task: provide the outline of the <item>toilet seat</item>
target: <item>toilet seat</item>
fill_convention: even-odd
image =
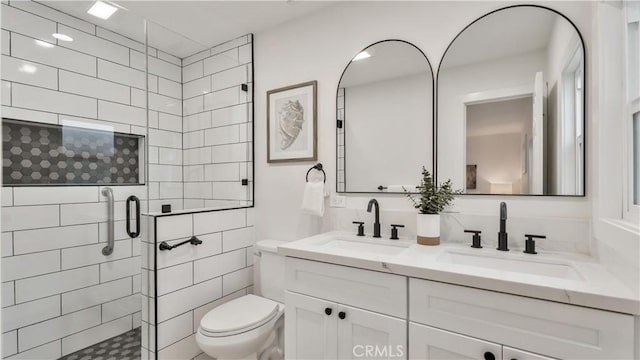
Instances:
[[[212,357],[220,359],[243,359],[247,357],[253,359],[274,343],[281,335],[281,328],[284,322],[284,305],[266,298],[252,295],[247,295],[228,302],[213,309],[202,318],[196,334],[196,342],[202,351]]]
[[[245,296],[232,300],[215,308],[210,311],[201,319],[199,332],[204,336],[209,337],[225,337],[243,333],[256,329],[271,321],[280,311],[280,304],[271,300],[250,294]]]

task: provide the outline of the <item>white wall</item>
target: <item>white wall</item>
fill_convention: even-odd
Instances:
[[[274,238],[293,240],[325,230],[340,228],[352,229],[351,221],[361,219],[367,221],[366,230],[371,231],[372,216],[363,210],[369,198],[376,197],[381,202],[383,231],[388,233],[388,224],[400,222],[409,225],[401,234],[415,233],[415,213],[403,196],[363,195],[348,195],[347,209],[328,209],[323,220],[299,214],[305,173],[313,163],[301,163],[272,165],[266,163],[266,90],[310,80],[318,80],[318,115],[319,161],[325,165],[329,190],[333,193],[335,185],[335,116],[336,90],[341,72],[353,56],[364,47],[379,40],[395,38],[410,41],[424,51],[435,68],[449,43],[468,23],[487,12],[511,4],[506,2],[405,2],[401,3],[379,2],[354,2],[334,5],[317,13],[255,35],[256,103],[256,233],[258,238]],[[557,236],[557,240],[547,242],[548,246],[566,244],[568,249],[578,245],[582,251],[588,251],[590,198],[475,197],[468,196],[456,200],[455,211],[486,216],[488,233],[493,233],[493,219],[497,227],[498,204],[505,199],[508,203],[511,217],[545,222],[545,230],[550,232],[567,224],[563,219],[573,219],[575,232],[569,231]],[[589,44],[591,36],[591,4],[581,2],[541,3],[563,12],[574,20]],[[453,226],[446,239],[468,241],[459,225]],[[512,234],[512,239],[521,239],[517,234]]]
[[[572,26],[563,18],[559,17],[555,21],[553,30],[550,37],[547,50],[546,69],[547,69],[546,78],[551,89],[556,82],[560,80],[561,75],[572,56],[579,45],[579,38]]]
[[[423,165],[431,171],[432,167],[432,100],[431,84],[424,75],[418,76],[414,75],[345,88],[345,112],[346,190],[376,192],[379,185],[419,185],[420,170]]]
[[[494,92],[509,89],[519,88],[530,89],[532,94],[535,74],[539,71],[545,72],[545,65],[546,55],[543,50],[498,60],[444,69],[438,75],[439,80],[438,89],[438,165],[438,176],[440,180],[450,179],[457,188],[463,188],[465,177],[464,157],[465,109],[464,102],[469,100],[469,96],[481,92]]]
[[[623,220],[623,159],[621,155],[624,150],[621,140],[625,135],[622,124],[625,119],[623,113],[624,92],[622,86],[624,73],[623,48],[623,13],[622,2],[599,2],[594,6],[593,39],[593,48],[594,52],[588,97],[593,111],[587,121],[588,156],[593,159],[590,173],[595,175],[590,178],[592,191],[594,219],[593,226],[595,238],[594,246],[601,260],[613,272],[618,275],[635,292],[636,296],[640,296],[640,234],[637,221],[630,223]]]
[[[551,193],[556,194],[565,191],[575,191],[576,176],[575,171],[575,132],[575,124],[570,121],[561,120],[570,116],[563,115],[563,108],[573,105],[573,101],[563,101],[565,90],[563,79],[563,72],[570,63],[575,52],[580,45],[578,36],[571,25],[561,18],[557,18],[549,40],[547,54],[545,79],[548,85],[547,136],[549,155],[548,180]],[[573,85],[569,91],[573,94]],[[554,156],[553,161],[550,156]]]
[[[510,191],[514,194],[527,193],[527,177],[522,171],[522,155],[525,133],[530,139],[532,122],[532,97],[470,105],[466,107],[466,165],[477,164],[477,185],[475,190],[466,189],[467,193],[487,194],[491,193],[491,184],[512,184]]]
[[[511,184],[511,190],[515,194],[521,193],[520,186],[522,180],[521,163],[521,147],[522,137],[521,133],[512,133],[508,134],[503,134],[467,137],[466,147],[467,151],[467,164],[471,165],[473,164],[477,165],[477,185],[475,190],[471,190],[467,189],[467,193],[472,193],[487,194],[491,193],[491,184]]]

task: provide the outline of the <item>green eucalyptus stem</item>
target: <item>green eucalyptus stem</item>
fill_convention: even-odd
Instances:
[[[455,195],[461,194],[462,190],[454,190],[450,179],[438,186],[434,183],[433,178],[429,171],[423,166],[422,173],[420,196],[419,201],[415,199],[407,189],[403,187],[404,191],[414,207],[422,214],[438,214],[455,199]]]

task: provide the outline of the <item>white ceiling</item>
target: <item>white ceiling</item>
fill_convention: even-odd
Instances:
[[[515,7],[486,16],[466,29],[455,41],[448,50],[442,63],[441,68],[448,68],[513,56],[547,48],[557,15],[549,10],[530,7]]]
[[[350,63],[341,80],[339,86],[344,88],[377,82],[390,79],[400,78],[406,76],[423,73],[427,81],[432,82],[432,74],[428,62],[422,53],[413,46],[401,41],[384,41],[369,47],[365,50],[373,55],[372,57],[356,61]]]
[[[321,9],[331,5],[331,1],[287,1],[283,0],[241,1],[161,1],[157,0],[141,1],[132,1],[120,0],[114,2],[127,10],[117,12],[108,20],[101,20],[86,13],[93,1],[83,0],[79,1],[46,1],[46,5],[140,41],[144,40],[143,19],[147,19],[154,23],[149,26],[149,45],[182,58],[204,49],[243,35],[262,31]]]

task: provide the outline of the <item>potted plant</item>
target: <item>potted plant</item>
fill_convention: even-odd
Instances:
[[[423,166],[422,171],[422,178],[420,186],[419,200],[416,200],[403,186],[403,189],[415,208],[418,209],[417,220],[417,242],[422,245],[438,245],[440,242],[440,214],[454,199],[454,195],[461,194],[461,190],[453,190],[451,181],[450,179],[438,186],[434,182],[431,174]]]

